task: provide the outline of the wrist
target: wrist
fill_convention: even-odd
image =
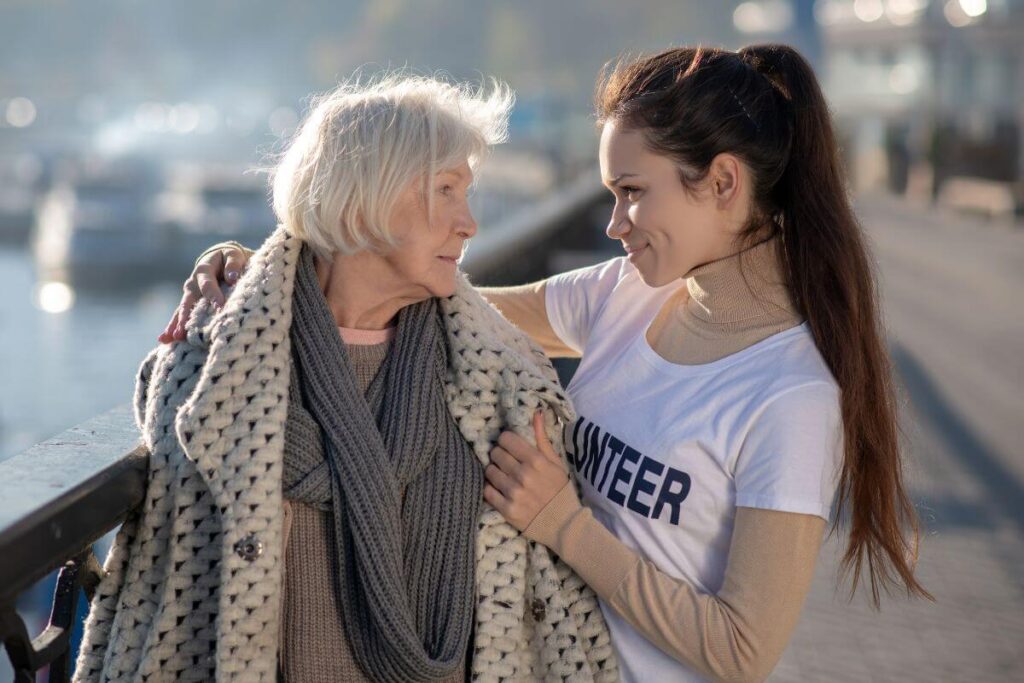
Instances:
[[[556,494],[538,513],[523,532],[526,537],[540,543],[557,552],[561,533],[573,516],[583,508],[577,496],[572,480],[568,479],[563,487]]]
[[[227,248],[237,249],[243,253],[247,253],[246,248],[237,241],[231,240],[218,243],[209,247],[197,257],[194,263],[194,269],[207,256],[212,253]]]

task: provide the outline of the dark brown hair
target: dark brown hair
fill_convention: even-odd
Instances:
[[[811,66],[793,49],[782,44],[745,47],[737,52],[711,48],[677,48],[608,69],[598,85],[596,102],[599,124],[611,120],[642,133],[651,150],[677,161],[683,186],[691,191],[705,178],[712,160],[722,152],[737,155],[752,171],[752,216],[741,238],[752,244],[768,232],[781,235],[788,283],[799,313],[806,319],[817,346],[840,387],[844,437],[844,453],[833,532],[846,512],[849,518],[849,538],[842,564],[845,575],[853,570],[852,596],[866,564],[874,606],[880,605],[880,587],[888,592],[900,582],[907,593],[932,598],[914,576],[919,536],[917,517],[903,485],[892,371],[883,340],[873,268],[862,231],[849,202],[829,110]]]

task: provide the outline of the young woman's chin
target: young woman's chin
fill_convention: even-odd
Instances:
[[[638,274],[645,285],[654,288],[662,287],[678,279],[678,276],[672,273],[667,273],[654,267],[651,264],[641,261],[634,262]]]
[[[643,270],[638,269],[638,273],[640,277],[644,284],[650,287],[655,288],[659,286],[653,278],[649,274],[645,274]]]

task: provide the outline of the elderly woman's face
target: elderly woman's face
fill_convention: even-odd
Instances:
[[[432,212],[428,215],[428,207],[422,193],[422,181],[415,181],[403,192],[392,215],[392,223],[399,245],[384,255],[394,273],[404,280],[403,285],[427,296],[446,297],[455,292],[457,263],[462,253],[466,241],[476,234],[477,225],[468,206],[467,195],[474,176],[467,161],[458,166],[441,171],[432,178],[428,189],[432,194]]]

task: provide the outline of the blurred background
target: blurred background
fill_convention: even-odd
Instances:
[[[595,167],[597,140],[590,106],[595,80],[603,64],[623,55],[694,43],[737,48],[753,42],[788,41],[813,61],[833,107],[854,199],[879,261],[892,356],[900,375],[911,489],[924,523],[920,574],[937,604],[890,599],[880,615],[834,591],[837,543],[828,545],[798,633],[772,681],[1024,680],[1024,429],[1023,361],[1024,205],[1024,0],[765,0],[746,2],[563,0],[294,0],[180,0],[172,3],[137,0],[0,0],[0,461],[130,399],[136,368],[168,321],[196,255],[215,241],[235,239],[256,248],[273,227],[264,174],[252,170],[268,165],[299,121],[312,94],[354,74],[401,66],[478,82],[494,74],[518,92],[509,141],[486,162],[473,200],[482,238],[568,187]],[[545,264],[547,271],[616,255],[600,242],[603,212],[592,215],[592,244],[575,244]],[[52,576],[21,597],[17,607],[32,631],[46,624],[53,585]],[[13,677],[6,657],[0,657],[0,682]],[[96,546],[101,560],[109,537]]]

